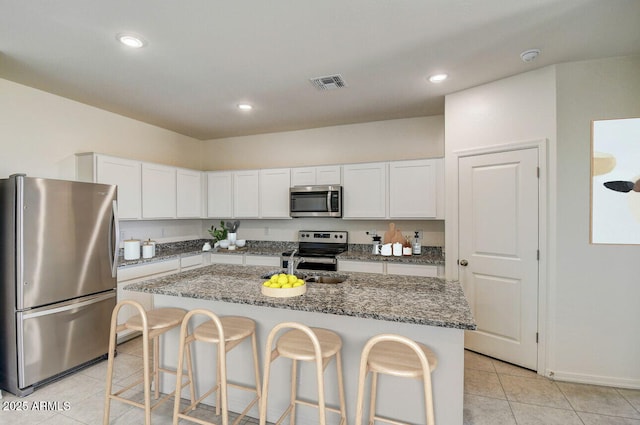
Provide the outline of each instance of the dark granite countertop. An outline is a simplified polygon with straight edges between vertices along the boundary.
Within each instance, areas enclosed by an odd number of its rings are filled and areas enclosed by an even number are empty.
[[[281,271],[272,267],[258,266],[244,266],[216,264],[205,267],[128,285],[123,289],[149,293],[286,309],[348,316],[460,329],[475,329],[475,323],[459,282],[427,277],[401,276],[360,273],[323,272],[324,275],[346,275],[348,280],[338,284],[326,284],[308,283],[306,294],[288,298],[275,298],[262,295],[261,290],[264,275]]]

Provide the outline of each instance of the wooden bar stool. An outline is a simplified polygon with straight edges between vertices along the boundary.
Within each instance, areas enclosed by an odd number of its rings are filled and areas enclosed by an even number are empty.
[[[405,423],[388,418],[376,416],[375,411],[378,373],[386,374],[399,377],[422,379],[424,390],[424,399],[426,414],[426,425],[435,425],[432,395],[431,372],[437,367],[437,357],[428,347],[403,336],[391,334],[383,334],[372,337],[365,345],[361,357],[357,398],[355,425],[362,425],[364,390],[367,373],[372,372],[369,415],[369,424],[373,425],[375,420],[398,425]]]
[[[320,425],[326,425],[326,410],[339,413],[341,417],[340,424],[346,424],[346,416],[341,354],[342,341],[338,334],[329,330],[320,328],[311,328],[295,322],[285,322],[275,326],[270,333],[266,344],[264,373],[261,406],[260,411],[260,425],[266,425],[267,397],[268,393],[270,364],[280,356],[292,359],[290,404],[274,425],[279,425],[290,414],[290,425],[295,425],[296,404],[301,404],[318,408]],[[297,398],[297,360],[315,362],[318,391],[318,404],[312,403]],[[324,383],[323,372],[333,357],[336,358],[339,397],[340,405],[339,409],[325,406]],[[283,329],[289,329],[277,339],[274,350],[272,348],[276,334]]]
[[[108,425],[109,421],[111,400],[117,400],[144,409],[145,413],[145,425],[151,425],[151,411],[174,395],[176,391],[165,395],[159,401],[159,372],[177,374],[177,371],[161,367],[159,360],[159,336],[180,325],[186,313],[184,309],[172,308],[162,308],[146,311],[142,305],[135,301],[125,299],[116,305],[112,313],[108,359],[105,403],[103,419],[103,424]],[[143,344],[143,374],[142,378],[128,386],[114,393],[112,391],[115,350],[117,333],[125,330],[134,330],[142,332]],[[120,395],[141,383],[144,383],[144,403],[139,403]],[[138,314],[132,317],[125,323],[117,326],[117,317],[120,310],[124,305],[130,305],[138,310]],[[191,395],[195,392],[192,380],[192,368],[190,360],[187,364],[187,372],[190,379],[187,383],[182,383],[180,389],[189,384]],[[150,364],[149,344],[152,340],[153,344],[153,365]],[[157,401],[153,406],[151,402],[151,382],[153,382],[154,390],[154,397]]]
[[[188,412],[196,408],[199,403],[214,392],[216,392],[216,415],[222,415],[222,425],[228,425],[228,410],[227,387],[232,387],[255,393],[256,395],[234,422],[236,425],[259,400],[261,395],[255,322],[249,318],[237,316],[227,316],[219,317],[209,310],[197,309],[186,314],[182,322],[180,337],[180,347],[178,356],[178,381],[182,378],[181,373],[185,352],[189,363],[189,345],[196,341],[218,344],[216,385],[196,400],[192,392],[190,405],[180,411],[180,398],[176,397],[174,403],[173,425],[177,425],[179,418],[202,424],[211,424],[213,423],[189,416]],[[255,378],[255,387],[227,382],[226,354],[231,350],[250,337],[251,337]],[[187,333],[190,319],[196,315],[203,315],[211,319],[196,327],[192,334]]]

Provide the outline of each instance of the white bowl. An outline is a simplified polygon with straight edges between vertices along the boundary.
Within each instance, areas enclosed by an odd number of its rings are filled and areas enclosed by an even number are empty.
[[[220,240],[219,243],[220,248],[227,249],[229,246],[229,240]]]
[[[236,240],[235,245],[240,248],[244,247],[246,244],[246,240],[242,239],[238,240]]]

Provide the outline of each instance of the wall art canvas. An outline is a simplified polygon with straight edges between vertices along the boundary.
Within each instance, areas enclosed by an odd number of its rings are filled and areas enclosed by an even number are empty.
[[[591,192],[591,244],[640,244],[640,118],[597,120],[592,122]]]

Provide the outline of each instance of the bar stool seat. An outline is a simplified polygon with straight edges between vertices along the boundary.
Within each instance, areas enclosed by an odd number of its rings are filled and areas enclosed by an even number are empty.
[[[187,312],[185,310],[177,308],[160,308],[146,311],[148,329],[152,331],[160,331],[164,332],[179,325]],[[139,331],[143,331],[143,323],[142,316],[139,314],[128,319],[125,324],[126,329]]]
[[[178,365],[178,371],[181,367],[185,353],[189,356],[188,346],[195,341],[217,344],[218,346],[216,385],[197,399],[192,395],[190,405],[181,411],[178,396],[174,402],[174,410],[173,423],[177,424],[179,419],[184,419],[202,424],[211,424],[213,423],[187,415],[191,410],[195,409],[200,402],[213,393],[216,392],[216,415],[222,414],[222,425],[228,425],[228,410],[227,387],[232,387],[255,393],[255,397],[235,419],[234,425],[238,424],[255,404],[259,402],[261,394],[256,335],[256,323],[250,318],[239,316],[227,316],[219,317],[209,310],[199,309],[188,312],[182,321],[180,337],[180,345]],[[227,353],[249,337],[251,338],[255,379],[255,387],[227,382],[226,359]],[[187,333],[190,319],[196,315],[203,315],[210,319],[195,328],[191,334]],[[180,373],[177,379],[181,379]]]
[[[144,409],[145,413],[145,425],[151,425],[151,411],[180,391],[174,391],[159,398],[159,377],[161,372],[178,375],[176,370],[168,369],[160,366],[159,357],[159,337],[170,330],[179,326],[187,312],[183,309],[173,308],[162,308],[145,311],[141,304],[132,300],[124,300],[117,304],[112,312],[107,370],[107,380],[103,424],[107,425],[109,421],[111,400],[120,401]],[[143,345],[143,365],[142,378],[114,393],[112,392],[115,348],[117,333],[125,330],[142,331]],[[120,309],[126,305],[130,305],[138,311],[137,315],[131,317],[123,324],[117,326],[117,317]],[[144,402],[140,403],[125,397],[121,394],[142,383],[143,384]],[[188,384],[192,395],[196,392],[192,380],[192,366],[190,360],[187,364],[187,372],[190,379],[185,384],[180,380],[175,381],[180,384],[180,390]],[[159,401],[152,405],[150,393],[152,381],[154,389],[154,398]],[[148,344],[153,341],[153,364],[150,364],[151,357]]]
[[[375,421],[379,421],[399,425],[404,423],[396,420],[376,415],[377,378],[379,373],[400,377],[419,379],[423,380],[424,398],[426,417],[426,425],[435,425],[432,394],[431,373],[437,366],[438,360],[435,354],[425,345],[400,335],[388,334],[382,334],[373,337],[365,344],[361,357],[356,408],[356,418],[355,425],[362,425],[364,405],[364,390],[366,377],[370,371],[372,375],[369,405],[369,424],[373,425]]]
[[[265,356],[265,362],[260,417],[260,425],[266,425],[267,396],[268,392],[270,364],[277,358],[281,356],[292,360],[290,402],[289,406],[274,424],[279,425],[289,414],[291,425],[295,425],[296,406],[300,404],[318,408],[320,425],[326,425],[326,410],[340,414],[340,424],[346,424],[346,414],[341,354],[342,341],[339,335],[332,331],[320,328],[311,328],[295,322],[286,322],[275,326],[268,336],[265,353],[272,353]],[[317,403],[308,402],[297,398],[298,373],[297,368],[297,361],[312,361],[316,363],[316,374],[318,389],[318,399]],[[340,408],[328,407],[325,403],[323,371],[334,357],[336,360]],[[274,340],[277,334],[283,329],[291,329],[284,333],[276,340],[274,349],[272,350]]]
[[[384,341],[375,345],[371,350],[368,357],[368,366],[371,371],[402,377],[413,378],[420,378],[423,374],[423,370],[418,358],[413,350],[409,346],[390,341]],[[423,344],[416,342],[427,358],[429,367],[431,373],[437,366],[438,360],[434,353],[427,347]]]

